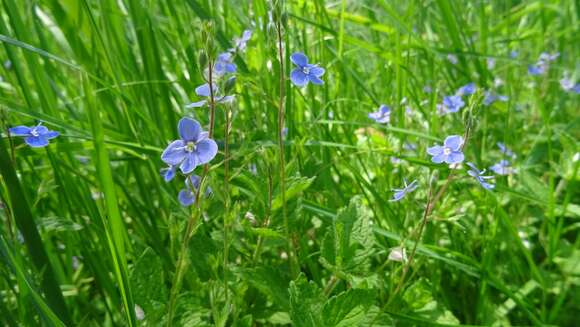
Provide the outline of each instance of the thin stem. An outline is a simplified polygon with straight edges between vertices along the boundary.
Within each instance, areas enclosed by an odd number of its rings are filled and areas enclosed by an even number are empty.
[[[279,172],[281,196],[282,200],[282,212],[287,242],[287,248],[290,270],[292,276],[296,276],[296,271],[294,265],[294,257],[293,244],[288,222],[285,189],[285,155],[284,134],[285,110],[284,106],[285,90],[285,85],[284,60],[282,42],[282,29],[281,22],[278,20],[276,24],[278,41],[278,46],[279,66],[280,70],[279,75],[279,91],[278,114],[278,134],[279,156]]]
[[[273,194],[273,182],[272,173],[269,165],[267,166],[268,172],[268,206],[266,209],[266,218],[263,224],[263,227],[268,227],[270,223],[271,217],[271,213]],[[261,234],[258,238],[256,247],[255,251],[253,255],[252,262],[255,263],[260,254],[263,241]]]
[[[202,192],[205,188],[205,184],[204,182],[209,170],[209,163],[204,165],[203,170],[198,189],[196,190],[195,199],[195,206],[187,225],[186,230],[180,249],[177,266],[170,293],[170,299],[168,309],[167,327],[172,326],[173,319],[175,311],[175,303],[181,284],[182,276],[187,265],[186,256],[188,245],[192,237],[195,230],[194,227],[197,226],[198,217],[201,216],[201,196]],[[212,138],[215,124],[215,102],[213,84],[213,64],[211,59],[208,64],[208,80],[210,93],[210,97],[208,102],[210,113],[209,138]]]
[[[229,107],[224,111],[226,118],[224,141],[224,192],[226,197],[225,202],[225,209],[223,225],[224,232],[223,241],[224,252],[223,255],[223,265],[225,300],[226,306],[228,303],[229,296],[228,287],[227,277],[228,271],[228,264],[229,248],[228,241],[229,218],[230,210],[229,187],[229,144],[230,122],[230,112]]]

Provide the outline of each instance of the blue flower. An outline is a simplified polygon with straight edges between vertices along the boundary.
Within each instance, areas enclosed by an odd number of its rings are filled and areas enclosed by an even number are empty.
[[[476,88],[475,83],[469,83],[459,88],[456,93],[457,96],[470,95],[472,95],[474,92],[475,94]]]
[[[561,86],[564,91],[569,91],[573,89],[574,87],[574,83],[569,77],[565,76],[559,81]]]
[[[50,131],[47,127],[43,126],[39,123],[38,125],[33,127],[21,126],[17,126],[9,129],[10,135],[15,136],[24,137],[24,142],[31,147],[43,147],[49,145],[49,140],[55,138],[61,134],[56,131]]]
[[[516,158],[516,154],[513,152],[501,142],[497,142],[497,146],[499,147],[501,153],[505,154],[507,156],[514,158]]]
[[[481,171],[473,164],[474,163],[469,162],[467,164],[471,169],[468,170],[468,174],[473,177],[478,181],[481,186],[488,190],[490,190],[494,189],[495,185],[488,182],[488,180],[495,178],[492,176],[486,176],[482,175],[484,174],[486,170],[485,169]]]
[[[214,72],[215,72],[217,76],[221,76],[227,73],[235,73],[236,71],[236,65],[231,61],[233,61],[233,57],[231,53],[229,52],[225,52],[220,54],[219,54],[215,63],[214,68]]]
[[[178,128],[181,139],[173,141],[164,151],[161,158],[166,164],[173,166],[179,166],[180,170],[185,174],[191,173],[197,166],[205,164],[212,160],[216,156],[218,149],[216,142],[208,137],[208,133],[203,131],[199,122],[189,118],[183,118],[179,121]]]
[[[414,180],[409,184],[408,185],[406,179],[404,179],[404,187],[401,189],[395,189],[391,190],[396,193],[393,194],[393,198],[388,201],[394,202],[399,201],[409,193],[413,191],[418,187],[417,182],[418,181]]]
[[[385,123],[383,124],[389,123],[390,119],[390,109],[387,105],[381,104],[378,110],[379,111],[368,113],[368,117],[378,123]]]
[[[572,88],[572,92],[577,93],[575,94],[580,94],[580,83],[578,84],[577,84]]]
[[[448,164],[454,164],[463,162],[464,158],[464,154],[462,152],[463,138],[458,135],[451,135],[446,138],[443,146],[436,145],[427,149],[427,153],[432,156],[431,162],[436,163],[440,163],[444,162]]]
[[[491,91],[486,91],[485,94],[484,98],[483,103],[485,106],[488,106],[499,100],[500,101],[504,102],[508,101],[509,98],[507,96],[503,95],[498,95],[494,93]]]
[[[175,165],[169,165],[168,167],[161,169],[161,174],[164,178],[165,182],[169,182],[170,181],[175,177],[177,166]]]
[[[458,63],[458,59],[456,55],[452,54],[448,54],[447,57],[448,61],[454,65],[456,65]]]
[[[533,65],[529,65],[528,68],[528,73],[533,76],[536,76],[545,74],[549,67],[549,63],[555,60],[561,55],[557,52],[553,54],[549,54],[549,53],[544,52],[542,53],[541,53],[537,62]]]
[[[185,183],[186,187],[180,191],[178,195],[178,199],[182,206],[186,207],[192,205],[195,201],[196,194],[200,186],[201,181],[201,177],[197,175],[191,175],[186,179]],[[210,187],[207,187],[205,193],[206,197],[210,195],[212,191]]]
[[[512,167],[511,166],[508,160],[501,160],[501,161],[495,164],[490,167],[490,170],[494,171],[496,174],[501,175],[509,175],[516,172],[516,170]]]
[[[251,38],[252,34],[252,30],[245,30],[240,38],[234,38],[234,48],[229,49],[230,52],[234,52],[237,51],[241,52],[245,51],[247,44],[247,43]]]
[[[213,91],[214,101],[216,103],[230,103],[234,100],[234,96],[221,96],[217,86],[214,82],[212,86]],[[210,84],[206,83],[195,88],[195,93],[201,97],[205,97],[209,98],[211,95],[209,85]],[[208,100],[207,99],[196,102],[191,103],[185,106],[186,109],[192,108],[201,107],[207,104]]]
[[[517,50],[512,50],[510,53],[510,57],[515,59],[516,58],[518,57],[519,53]]]
[[[536,76],[544,74],[545,72],[546,67],[543,65],[528,65],[528,73],[533,76]]]
[[[487,58],[486,63],[488,69],[491,70],[495,67],[495,64],[496,62],[494,58]]]
[[[291,80],[296,86],[301,87],[306,86],[308,82],[312,82],[313,84],[322,85],[323,81],[319,78],[325,73],[325,70],[317,65],[308,63],[308,58],[302,53],[297,52],[292,54],[290,58],[293,63],[298,67],[293,69],[290,76]]]
[[[443,103],[437,106],[437,108],[440,114],[453,113],[458,112],[463,106],[464,108],[465,103],[459,95],[454,95],[452,96],[445,96],[443,100]]]

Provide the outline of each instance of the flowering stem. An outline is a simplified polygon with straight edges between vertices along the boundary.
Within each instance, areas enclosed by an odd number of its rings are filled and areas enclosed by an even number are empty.
[[[284,60],[282,42],[282,29],[281,22],[279,19],[276,24],[278,43],[279,69],[279,92],[278,115],[278,134],[279,156],[279,174],[280,182],[279,182],[282,201],[282,212],[284,223],[287,242],[287,247],[288,257],[291,275],[294,276],[297,274],[294,262],[294,257],[293,244],[291,236],[287,214],[285,187],[285,154],[284,135],[283,131],[284,127],[285,115],[284,103],[285,95]]]
[[[209,170],[209,164],[204,164],[203,171],[200,181],[200,183],[195,195],[195,207],[191,215],[186,228],[186,232],[182,241],[179,254],[177,266],[170,293],[170,299],[168,309],[167,327],[173,326],[173,320],[175,309],[175,303],[181,284],[182,276],[187,265],[186,256],[188,245],[197,225],[198,217],[201,216],[201,198],[200,194],[203,194],[204,182]],[[213,135],[215,120],[215,99],[213,87],[213,78],[212,73],[213,64],[211,59],[208,64],[208,80],[210,93],[210,97],[208,103],[210,112],[209,137],[211,139]]]

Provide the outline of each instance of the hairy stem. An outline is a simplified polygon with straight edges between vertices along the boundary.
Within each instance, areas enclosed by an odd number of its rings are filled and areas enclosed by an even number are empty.
[[[168,307],[168,312],[167,327],[172,326],[173,319],[175,311],[175,304],[178,293],[180,289],[183,273],[187,265],[186,256],[188,245],[197,225],[198,219],[201,215],[201,194],[205,187],[205,183],[204,182],[209,170],[209,163],[204,165],[200,183],[195,195],[195,206],[186,227],[186,231],[181,244],[178,260],[170,294],[170,299]],[[213,64],[211,59],[208,64],[208,80],[210,92],[210,97],[208,102],[210,113],[209,134],[209,138],[212,138],[215,124],[215,98],[213,86]]]
[[[297,274],[296,268],[294,264],[295,257],[293,249],[293,244],[288,221],[286,200],[285,187],[285,153],[284,136],[285,110],[284,106],[285,92],[285,83],[284,60],[282,41],[282,27],[279,19],[276,24],[278,42],[279,70],[279,91],[278,114],[278,135],[279,157],[279,182],[282,201],[282,212],[287,242],[287,251],[291,275],[294,276]]]

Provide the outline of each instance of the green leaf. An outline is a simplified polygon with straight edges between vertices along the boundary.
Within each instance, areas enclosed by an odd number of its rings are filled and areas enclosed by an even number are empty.
[[[162,263],[160,258],[151,248],[147,248],[138,259],[131,272],[130,279],[135,303],[141,307],[145,314],[145,319],[151,323],[158,322],[163,314],[167,297],[167,291],[164,280]]]
[[[328,229],[322,245],[322,259],[344,272],[351,273],[364,272],[368,271],[369,259],[374,252],[373,245],[375,241],[372,230],[370,210],[363,204],[361,197],[355,197],[351,201],[348,207],[339,211],[339,212]]]
[[[322,310],[322,315],[324,326],[344,327],[353,326],[357,326],[365,317],[365,315],[373,303],[375,296],[373,291],[360,289],[351,289],[331,298],[324,306]]]
[[[309,282],[303,274],[301,274],[296,281],[292,281],[289,288],[290,296],[290,316],[292,321],[295,326],[306,327],[318,327],[323,326],[321,315],[321,312],[325,299],[321,291],[315,283],[311,281]]]
[[[288,281],[283,278],[282,275],[277,267],[265,266],[241,270],[240,273],[245,280],[261,292],[271,298],[272,301],[282,309],[286,311],[289,310],[290,306],[288,299],[288,294],[287,289]]]

